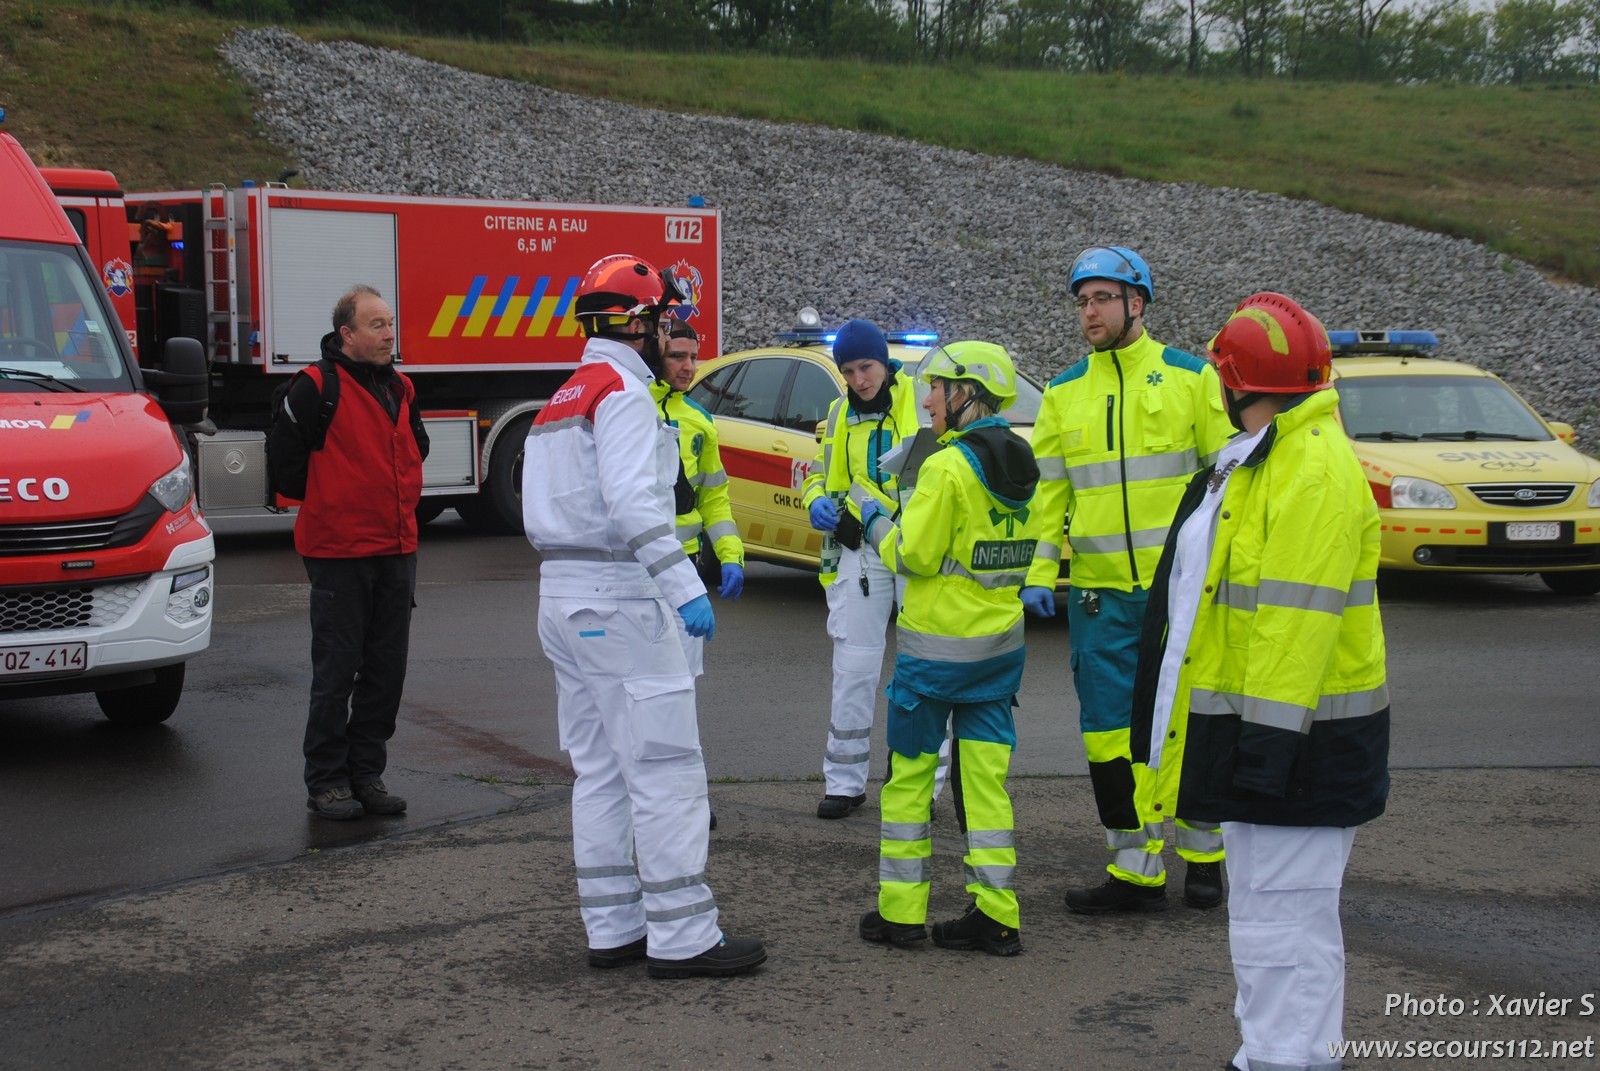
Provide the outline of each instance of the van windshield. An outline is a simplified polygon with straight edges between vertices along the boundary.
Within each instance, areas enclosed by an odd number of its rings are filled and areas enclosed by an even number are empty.
[[[134,387],[123,358],[122,329],[80,250],[75,247],[0,240],[0,370],[0,392],[32,392],[69,390],[128,391]]]

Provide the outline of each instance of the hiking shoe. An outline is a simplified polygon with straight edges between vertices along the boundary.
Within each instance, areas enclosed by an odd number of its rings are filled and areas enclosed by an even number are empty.
[[[987,916],[974,901],[961,918],[935,924],[932,931],[934,945],[955,950],[980,950],[996,956],[1010,956],[1018,954],[1022,949],[1019,933],[1015,927],[1007,926]]]
[[[647,954],[647,939],[643,937],[624,945],[602,949],[588,948],[588,962],[591,967],[606,969],[621,967],[645,958]]]
[[[765,961],[767,954],[760,940],[755,938],[736,938],[725,935],[718,944],[694,957],[681,960],[658,959],[652,956],[647,958],[647,973],[651,978],[666,979],[702,976],[727,976],[741,974],[750,971]]]
[[[1083,914],[1097,914],[1115,912],[1152,912],[1165,910],[1167,906],[1164,886],[1141,886],[1109,876],[1103,885],[1068,891],[1065,895],[1066,906],[1073,912]]]
[[[859,936],[866,941],[904,947],[923,941],[927,938],[926,927],[922,924],[897,923],[886,920],[879,911],[873,910],[863,915],[859,924]]]
[[[376,780],[366,784],[352,786],[351,793],[367,813],[387,816],[404,814],[408,805],[403,798],[389,794],[382,780]]]
[[[1223,899],[1223,882],[1220,862],[1199,863],[1189,862],[1186,868],[1184,891],[1184,900],[1189,906],[1199,909],[1211,909],[1221,904]]]
[[[333,820],[351,820],[361,818],[365,812],[363,805],[354,799],[350,788],[341,786],[310,796],[307,800],[307,806],[316,817]]]
[[[817,817],[824,819],[841,819],[865,803],[866,795],[863,793],[855,796],[827,795],[819,803],[817,809]]]

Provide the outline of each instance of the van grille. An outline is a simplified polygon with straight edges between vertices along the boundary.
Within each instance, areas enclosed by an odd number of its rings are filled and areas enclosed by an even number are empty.
[[[43,524],[0,524],[0,557],[90,552],[127,546],[137,543],[166,511],[154,498],[147,494],[133,510],[118,516]]]
[[[1547,507],[1565,503],[1572,495],[1576,485],[1561,483],[1492,483],[1468,485],[1469,489],[1484,503],[1495,506],[1520,507]]]
[[[136,603],[144,584],[142,580],[121,580],[103,584],[65,585],[48,587],[0,589],[0,635],[79,628],[104,628],[118,623]]]

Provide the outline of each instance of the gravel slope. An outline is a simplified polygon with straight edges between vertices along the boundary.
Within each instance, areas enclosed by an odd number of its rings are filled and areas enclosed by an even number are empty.
[[[1428,327],[1440,333],[1446,356],[1478,364],[1505,376],[1546,415],[1576,424],[1584,444],[1600,443],[1600,388],[1592,369],[1600,324],[1600,290],[1551,283],[1532,267],[1472,243],[1265,193],[1121,179],[1044,164],[943,149],[889,137],[813,127],[654,111],[471,74],[398,53],[349,43],[311,44],[279,30],[242,31],[225,46],[225,56],[259,92],[258,117],[297,156],[305,183],[315,188],[581,202],[679,204],[695,192],[723,210],[725,349],[764,343],[808,303],[833,322],[859,314],[889,326],[933,326],[948,338],[980,337],[1004,343],[1027,371],[1048,378],[1084,352],[1064,286],[1071,260],[1084,245],[1113,242],[1137,248],[1151,263],[1158,292],[1147,321],[1156,338],[1198,352],[1240,298],[1257,289],[1277,289],[1298,297],[1331,328]],[[612,150],[602,159],[585,148],[598,135]],[[667,146],[683,165],[660,167]]]

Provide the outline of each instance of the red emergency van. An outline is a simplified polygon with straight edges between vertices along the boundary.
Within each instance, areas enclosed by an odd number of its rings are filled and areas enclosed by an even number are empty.
[[[60,172],[53,191],[14,138],[0,133],[0,699],[93,691],[105,715],[116,722],[153,723],[169,718],[181,696],[187,660],[208,647],[212,620],[214,539],[194,495],[193,470],[182,427],[202,420],[207,396],[205,357],[199,342],[178,338],[165,345],[159,367],[141,368],[114,302],[131,296],[131,266],[121,257],[91,262],[81,236],[96,227],[128,227],[114,178],[105,172]]]

